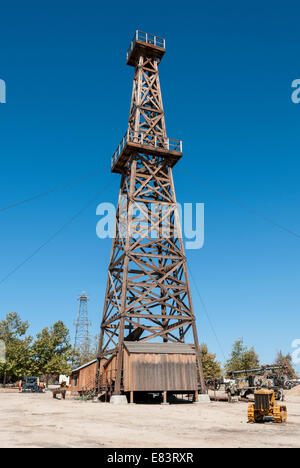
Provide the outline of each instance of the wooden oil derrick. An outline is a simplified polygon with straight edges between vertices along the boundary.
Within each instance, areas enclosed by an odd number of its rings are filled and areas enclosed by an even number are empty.
[[[172,172],[172,168],[182,156],[182,142],[167,137],[158,66],[165,52],[165,40],[154,36],[137,31],[127,53],[127,64],[135,67],[128,130],[112,158],[112,172],[121,174],[121,181],[116,219],[116,226],[108,272],[108,276],[99,345],[97,386],[99,391],[103,391],[104,387],[101,377],[101,367],[103,363],[115,358],[115,365],[113,381],[114,394],[121,394],[123,389],[123,373],[124,345],[131,341],[158,343],[184,343],[188,330],[192,331],[194,348],[199,372],[198,390],[205,392],[205,385],[189,282],[185,253],[181,233]]]

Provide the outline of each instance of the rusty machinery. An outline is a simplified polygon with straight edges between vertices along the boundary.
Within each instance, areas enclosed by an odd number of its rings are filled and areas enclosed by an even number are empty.
[[[285,405],[277,404],[275,402],[275,394],[274,390],[262,389],[254,392],[254,404],[250,404],[248,408],[248,423],[258,423],[266,421],[270,418],[273,422],[278,423],[287,423],[287,409]]]
[[[252,369],[230,372],[228,374],[232,381],[226,385],[226,391],[228,394],[242,396],[240,397],[245,398],[249,395],[253,394],[258,390],[264,388],[274,391],[274,396],[276,400],[283,400],[284,396],[283,390],[285,386],[286,374],[287,370],[285,366],[275,365],[267,365]],[[244,376],[240,378],[239,376]]]

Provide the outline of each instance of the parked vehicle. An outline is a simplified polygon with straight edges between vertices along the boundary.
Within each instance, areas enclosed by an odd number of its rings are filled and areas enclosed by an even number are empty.
[[[31,376],[27,376],[22,379],[21,385],[21,389],[22,393],[43,393],[44,391],[44,384],[40,382],[38,378],[36,377]]]

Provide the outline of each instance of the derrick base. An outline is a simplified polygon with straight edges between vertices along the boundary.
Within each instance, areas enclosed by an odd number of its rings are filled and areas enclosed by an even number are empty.
[[[123,365],[121,383],[121,389],[123,393],[139,392],[160,393],[168,392],[175,393],[189,393],[193,394],[198,391],[198,383],[195,351],[191,345],[180,343],[156,343],[134,342],[124,342],[123,355]],[[101,374],[101,387],[98,391],[113,393],[117,373],[116,364],[116,356],[112,356],[109,360],[104,363]]]

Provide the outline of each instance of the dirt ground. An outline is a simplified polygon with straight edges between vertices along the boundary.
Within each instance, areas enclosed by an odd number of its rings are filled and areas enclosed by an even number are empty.
[[[39,447],[43,448],[58,447],[107,447],[126,448],[149,447],[153,448],[220,447],[300,447],[300,395],[287,395],[288,417],[288,425],[277,425],[270,423],[259,425],[247,424],[247,404],[242,402],[231,404],[219,402],[201,405],[188,404],[168,405],[138,405],[116,406],[103,403],[86,402],[71,400],[60,401],[52,399],[52,394],[48,393],[40,395],[9,393],[0,393],[0,448],[19,447]]]

